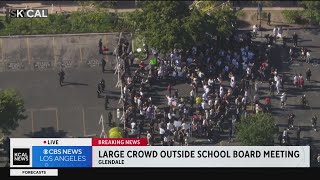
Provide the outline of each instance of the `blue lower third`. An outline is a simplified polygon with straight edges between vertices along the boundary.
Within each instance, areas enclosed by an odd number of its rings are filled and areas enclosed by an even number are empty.
[[[42,167],[55,168],[60,168],[58,167],[65,168],[69,167],[72,168],[85,168],[83,167],[91,168],[92,166],[92,146],[50,146],[52,147],[44,146],[33,146],[32,149],[32,167],[36,167],[38,168]]]

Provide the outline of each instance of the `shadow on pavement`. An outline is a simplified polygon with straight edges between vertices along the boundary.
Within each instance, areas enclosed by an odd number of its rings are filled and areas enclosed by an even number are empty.
[[[31,132],[28,134],[26,134],[24,135],[30,138],[64,138],[68,137],[66,132],[62,130],[56,131],[54,127],[48,127],[44,128],[41,128],[41,130],[33,133]]]
[[[84,86],[88,86],[88,84],[84,83],[70,82],[65,82],[61,85],[63,86],[74,85]]]

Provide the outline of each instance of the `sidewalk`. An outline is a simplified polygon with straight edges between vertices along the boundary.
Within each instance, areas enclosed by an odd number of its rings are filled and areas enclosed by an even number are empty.
[[[27,8],[40,9],[47,9],[49,10],[49,14],[55,13],[68,12],[73,12],[77,11],[81,9],[81,6],[77,5],[60,5],[56,4],[48,5],[44,5],[40,3],[30,3],[12,4],[8,3],[7,6],[16,9],[23,9]],[[120,12],[118,13],[127,12],[133,12],[136,10],[142,10],[140,9],[131,8],[129,9],[118,9],[108,8],[109,12]],[[2,8],[1,11],[3,11]],[[2,13],[1,15],[3,15]]]
[[[8,3],[7,6],[18,9],[25,8],[30,8],[49,9],[49,13],[64,12],[72,12],[77,11],[82,8],[76,3],[73,5],[58,5],[58,3],[57,3],[50,5],[44,5],[41,3],[30,3],[12,4]],[[303,10],[303,8],[301,7],[265,7],[264,6],[263,11],[273,11],[292,10]],[[136,10],[142,10],[139,8],[118,9],[110,8],[109,11],[112,12],[132,12]],[[255,7],[244,7],[246,8],[241,8],[241,10],[246,11],[255,11],[258,9]]]

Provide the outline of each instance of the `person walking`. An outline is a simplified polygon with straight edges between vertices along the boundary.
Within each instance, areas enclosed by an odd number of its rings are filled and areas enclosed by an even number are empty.
[[[271,23],[271,13],[269,11],[267,18],[268,18],[267,25],[270,25]]]
[[[287,97],[285,92],[281,94],[283,95],[280,97],[280,103],[281,101],[280,105],[282,109],[283,108],[287,105],[286,104]]]
[[[59,82],[60,86],[63,86],[62,82],[63,84],[64,82],[65,76],[65,72],[61,69],[59,73],[58,72],[59,78]]]
[[[315,114],[312,118],[311,123],[313,125],[311,125],[314,131],[317,131],[317,117]]]
[[[103,57],[101,61],[102,67],[102,73],[106,72],[105,71],[106,62]]]
[[[291,127],[292,129],[294,125],[292,124],[294,124],[294,120],[295,116],[293,113],[291,113],[288,118],[288,131]]]
[[[294,32],[293,37],[294,48],[295,47],[299,46],[298,45],[297,42],[298,44],[298,34],[297,36],[296,32]]]

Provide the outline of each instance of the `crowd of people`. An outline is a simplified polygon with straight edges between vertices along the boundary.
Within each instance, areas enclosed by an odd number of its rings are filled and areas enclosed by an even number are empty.
[[[199,46],[195,46],[186,51],[176,49],[167,56],[163,57],[159,56],[156,50],[153,51],[156,64],[146,64],[142,61],[137,69],[132,73],[128,67],[131,57],[127,54],[120,57],[123,61],[121,80],[123,84],[124,95],[123,100],[125,111],[124,121],[127,127],[125,132],[126,136],[133,137],[140,136],[142,132],[147,134],[148,141],[150,145],[158,144],[167,145],[172,145],[176,144],[187,145],[194,141],[194,138],[205,137],[212,142],[218,142],[222,134],[228,134],[230,142],[235,132],[235,126],[240,120],[240,116],[249,112],[258,113],[267,109],[267,105],[260,103],[258,93],[260,83],[276,76],[271,76],[278,71],[271,66],[269,60],[269,51],[265,44],[258,46],[252,44],[250,33],[241,36],[233,35],[226,39],[227,43],[223,45],[220,43],[212,43]],[[161,104],[153,98],[154,84],[166,83],[167,93],[166,97],[167,103]],[[190,85],[190,93],[186,96],[181,96],[178,89],[174,89],[174,86],[179,83],[185,83]]]

